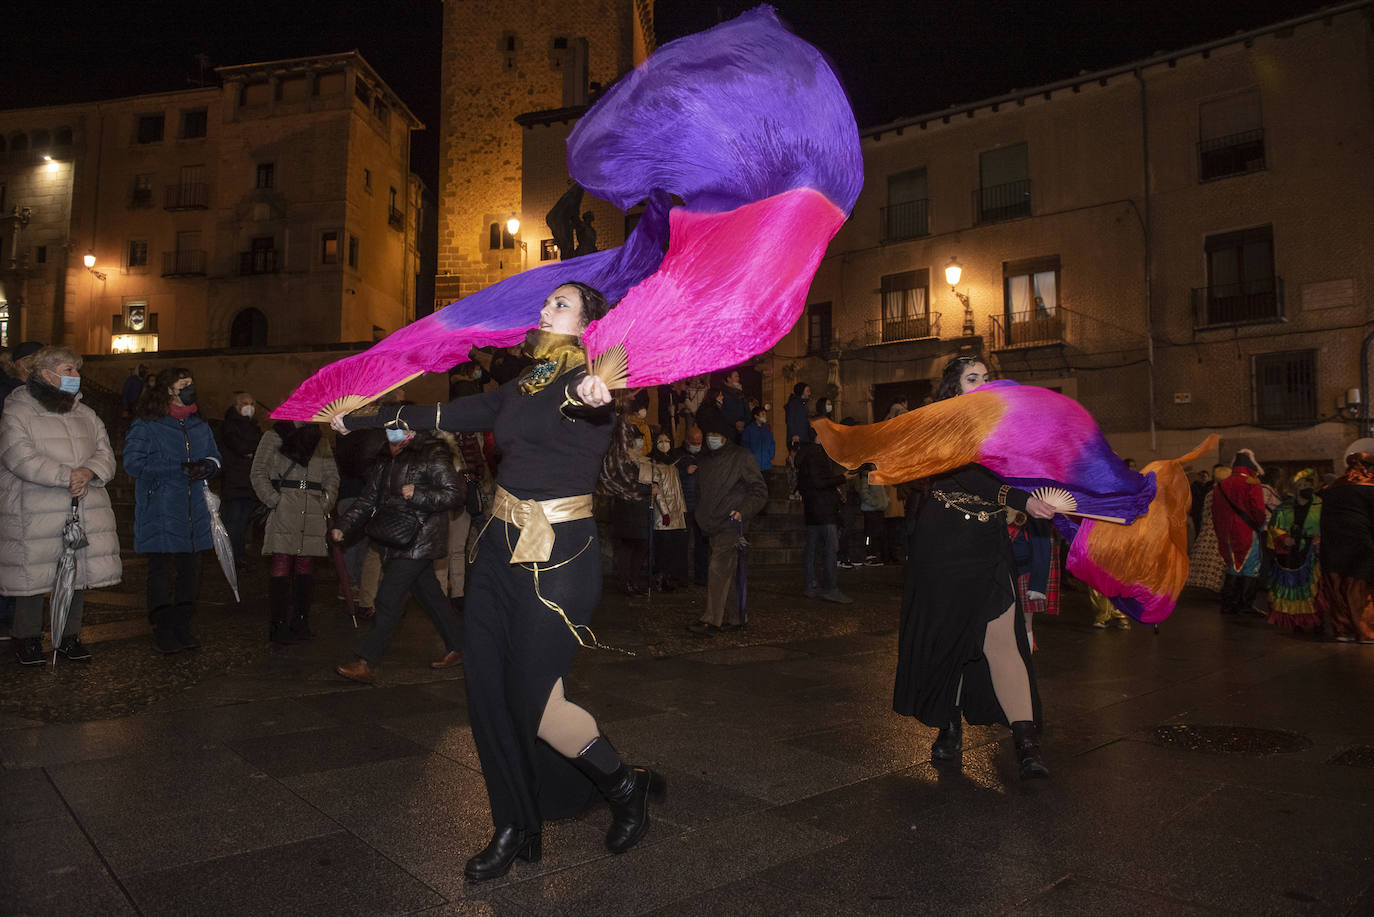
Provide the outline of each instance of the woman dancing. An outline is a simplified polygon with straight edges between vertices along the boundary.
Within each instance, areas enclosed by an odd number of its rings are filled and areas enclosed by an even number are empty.
[[[1011,727],[1021,778],[1048,777],[1037,740],[1040,713],[1026,632],[1017,613],[1016,568],[1006,523],[1007,506],[1040,520],[1052,517],[1052,507],[1026,492],[1006,485],[980,465],[971,464],[930,479],[928,493],[907,532],[909,564],[902,603],[894,711],[940,729],[930,754],[934,762],[962,761],[962,720],[975,724],[1005,723]],[[944,400],[970,391],[988,381],[988,369],[980,359],[966,356],[953,358],[946,366],[935,400]]]
[[[546,298],[537,328],[526,337],[525,352],[534,362],[519,377],[494,390],[440,405],[385,408],[373,417],[337,416],[332,425],[340,432],[378,426],[459,432],[492,430],[503,455],[491,517],[478,538],[465,609],[465,664],[470,719],[490,802],[495,833],[488,845],[466,863],[465,876],[472,882],[504,876],[517,856],[531,863],[540,860],[542,821],[572,816],[594,804],[597,790],[608,801],[614,817],[605,842],[611,853],[625,852],[642,838],[649,825],[648,796],[663,793],[664,779],[645,768],[625,764],[589,713],[564,698],[564,679],[576,648],[596,640],[587,626],[601,594],[601,558],[592,511],[592,492],[599,480],[608,489],[628,495],[636,481],[626,472],[629,439],[624,424],[616,424],[605,382],[586,372],[579,338],[588,323],[607,314],[606,298],[588,285],[573,282],[560,285]]]

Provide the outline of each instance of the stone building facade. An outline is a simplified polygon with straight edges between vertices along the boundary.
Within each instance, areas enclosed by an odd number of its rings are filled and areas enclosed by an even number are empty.
[[[799,379],[837,386],[840,415],[880,420],[897,394],[908,394],[918,406],[950,355],[977,351],[1001,375],[1060,390],[1080,400],[1096,417],[1119,453],[1144,462],[1185,452],[1210,431],[1222,434],[1221,458],[1246,445],[1281,465],[1335,465],[1360,432],[1352,389],[1368,402],[1370,379],[1360,379],[1360,343],[1374,327],[1374,239],[1369,215],[1374,209],[1374,58],[1370,2],[1362,0],[1174,53],[862,131],[866,183],[850,220],[832,243],[810,293],[807,315],[764,361],[775,369],[775,402]],[[956,288],[945,281],[951,258],[963,269]]]
[[[452,301],[540,262],[541,241],[548,237],[543,201],[525,201],[523,194],[529,166],[522,149],[527,137],[516,116],[567,109],[578,115],[599,87],[606,87],[645,57],[653,46],[653,0],[540,0],[517,6],[497,0],[448,0],[444,6],[440,174],[436,196],[439,207],[437,301]],[[551,179],[566,188],[567,170],[561,157],[549,166]],[[504,230],[512,215],[520,221],[521,230],[514,236]],[[613,228],[598,244],[611,245],[620,232]]]
[[[8,207],[28,208],[27,226],[0,225],[16,257],[0,280],[10,305],[11,336],[64,342],[87,354],[306,346],[373,340],[413,319],[419,263],[415,190],[409,171],[410,132],[424,127],[362,57],[351,53],[218,68],[219,86],[93,103],[0,112],[0,182]]]

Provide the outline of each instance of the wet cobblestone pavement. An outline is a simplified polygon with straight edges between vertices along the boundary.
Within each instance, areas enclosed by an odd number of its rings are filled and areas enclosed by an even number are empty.
[[[800,598],[800,568],[757,569],[751,578],[749,628],[703,640],[684,631],[705,602],[701,588],[633,599],[608,591],[594,623],[601,642],[636,652],[581,651],[567,681],[569,697],[586,706],[624,754],[667,775],[672,791],[642,844],[621,857],[603,851],[607,809],[543,827],[544,859],[477,887],[463,882],[461,865],[491,834],[486,798],[467,719],[463,669],[430,670],[442,648],[426,617],[412,605],[387,655],[379,687],[356,686],[333,674],[358,635],[336,598],[332,569],[317,569],[314,642],[284,648],[267,644],[261,565],[243,581],[244,604],[235,605],[208,555],[196,628],[204,648],[164,658],[153,651],[142,601],[143,567],[130,563],[122,586],[90,595],[84,632],[95,660],[34,668],[0,664],[0,914],[431,914],[818,914],[1374,914],[1374,781],[1369,770],[1374,739],[1374,648],[1290,638],[1255,618],[1222,618],[1207,598],[1189,594],[1161,629],[1094,630],[1084,595],[1068,590],[1060,617],[1036,620],[1036,667],[1047,719],[1043,739],[1050,780],[1019,782],[1003,727],[967,727],[963,768],[938,770],[927,759],[934,730],[890,713],[901,568],[841,570],[841,587],[857,601],[844,607]]]

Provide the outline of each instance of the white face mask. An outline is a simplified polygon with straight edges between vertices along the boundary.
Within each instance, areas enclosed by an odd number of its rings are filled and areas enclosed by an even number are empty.
[[[687,452],[694,454],[698,454],[701,449],[701,444],[697,443],[690,443],[686,445]]]
[[[255,405],[251,404],[247,404],[239,407],[239,414],[245,418],[253,418],[255,411]]]
[[[641,438],[636,438],[631,441],[631,447],[633,451],[639,452],[643,452],[644,440]]]
[[[404,429],[389,427],[384,430],[388,440],[391,444],[398,444],[406,442],[412,436],[412,432]]]
[[[717,436],[709,436],[706,441],[708,447],[712,450],[717,450],[724,445],[724,438]]]

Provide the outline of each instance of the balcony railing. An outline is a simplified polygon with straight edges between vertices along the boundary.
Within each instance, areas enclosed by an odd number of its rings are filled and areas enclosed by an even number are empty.
[[[162,277],[202,276],[206,275],[206,251],[191,249],[162,252],[162,269],[161,273]]]
[[[1031,181],[1027,179],[1019,181],[977,189],[973,193],[973,211],[976,224],[983,224],[1030,216],[1031,212]]]
[[[198,209],[207,209],[209,204],[208,183],[185,183],[165,186],[164,209],[168,211]]]
[[[927,315],[899,319],[883,318],[866,321],[866,336],[868,345],[934,338],[940,337],[940,312],[932,312]]]
[[[1262,128],[1203,141],[1198,144],[1199,158],[1199,181],[1204,182],[1235,175],[1264,170],[1266,168],[1264,130]]]
[[[894,204],[882,208],[882,238],[885,243],[920,237],[928,234],[928,199],[922,199]]]
[[[153,189],[150,187],[146,188],[134,188],[131,192],[129,206],[132,209],[140,209],[153,207]]]
[[[244,275],[267,274],[276,272],[279,268],[277,253],[275,249],[261,249],[239,253],[239,274]]]
[[[1061,345],[1067,343],[1073,314],[1061,307],[1049,313],[1039,310],[1007,313],[1000,316],[989,317],[989,337],[991,349],[1029,348]]]
[[[404,228],[404,215],[402,211],[395,207],[389,207],[388,221],[389,226],[394,229],[401,230]]]
[[[1284,286],[1282,277],[1265,277],[1241,283],[1195,288],[1191,291],[1196,327],[1202,327],[1283,321],[1285,316]]]

